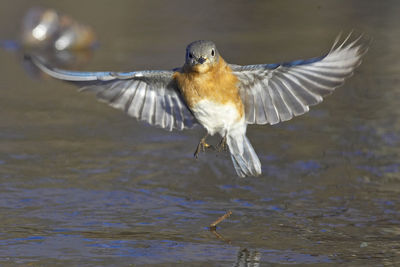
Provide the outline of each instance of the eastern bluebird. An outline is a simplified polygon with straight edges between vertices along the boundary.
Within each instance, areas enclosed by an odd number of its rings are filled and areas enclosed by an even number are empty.
[[[186,47],[186,59],[183,67],[165,71],[101,72],[82,72],[68,71],[47,67],[39,58],[32,57],[33,62],[43,71],[51,76],[62,80],[75,82],[83,87],[82,90],[95,92],[98,98],[136,118],[169,130],[190,128],[196,124],[201,124],[208,132],[201,140],[195,152],[196,158],[200,150],[210,147],[206,142],[207,135],[219,134],[223,137],[218,148],[223,149],[227,144],[236,172],[240,177],[261,175],[261,163],[246,135],[247,124],[274,124],[308,112],[310,106],[321,102],[324,96],[330,93],[344,82],[361,62],[361,57],[367,50],[367,46],[360,42],[361,36],[351,42],[349,34],[342,43],[339,36],[329,52],[321,57],[284,63],[240,66],[226,63],[219,53],[214,43],[210,41],[195,41]]]

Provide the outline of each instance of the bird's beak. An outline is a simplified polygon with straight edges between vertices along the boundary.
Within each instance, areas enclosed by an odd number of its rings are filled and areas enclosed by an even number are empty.
[[[202,64],[208,59],[204,57],[200,57],[197,61],[198,61],[198,63]]]

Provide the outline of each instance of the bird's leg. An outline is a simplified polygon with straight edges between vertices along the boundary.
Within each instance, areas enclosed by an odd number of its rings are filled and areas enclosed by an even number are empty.
[[[227,151],[227,138],[225,134],[224,136],[219,143],[217,147],[218,147],[218,152],[225,151]]]
[[[206,138],[208,137],[208,133],[207,132],[203,138],[202,137],[195,151],[194,156],[196,158],[198,158],[198,155],[200,151],[206,152],[205,151],[205,149],[208,148],[212,148],[212,146],[207,143],[206,142]]]

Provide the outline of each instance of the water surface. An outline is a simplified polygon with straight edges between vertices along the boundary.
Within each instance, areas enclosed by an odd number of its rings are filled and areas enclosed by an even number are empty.
[[[346,84],[307,114],[275,126],[249,126],[248,135],[263,165],[263,176],[241,179],[236,176],[228,155],[213,153],[201,154],[197,162],[192,155],[199,139],[204,133],[202,129],[172,133],[140,123],[95,100],[91,94],[78,94],[74,87],[54,80],[34,78],[26,73],[21,63],[21,54],[1,50],[0,115],[0,265],[61,265],[120,266],[132,264],[154,266],[244,266],[249,263],[262,266],[270,264],[350,264],[354,266],[399,264],[400,234],[400,161],[399,157],[400,103],[399,73],[400,69],[400,19],[400,4],[396,1],[240,1],[204,1],[200,2],[162,1],[70,1],[64,2],[44,1],[5,1],[0,10],[0,39],[17,39],[20,19],[26,10],[34,4],[55,8],[93,27],[99,35],[100,46],[87,63],[73,66],[82,70],[113,70],[168,69],[182,65],[186,43],[199,39],[210,39],[216,42],[221,53],[228,62],[240,64],[270,63],[317,56],[327,51],[338,32],[355,29],[372,37],[372,45],[361,66]],[[216,233],[208,231],[207,225],[230,209],[234,214],[219,226]]]

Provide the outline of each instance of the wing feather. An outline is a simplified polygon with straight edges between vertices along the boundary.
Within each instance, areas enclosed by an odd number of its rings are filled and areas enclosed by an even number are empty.
[[[245,107],[245,112],[246,122],[250,124],[266,124],[264,123],[274,124],[283,121],[290,120],[293,116],[297,116],[305,113],[309,110],[309,106],[322,102],[322,97],[332,93],[334,89],[342,85],[346,78],[350,77],[353,73],[354,69],[360,65],[362,56],[366,53],[368,47],[362,40],[361,36],[350,42],[351,34],[350,34],[340,43],[340,36],[336,39],[332,48],[325,56],[321,57],[304,60],[300,60],[284,63],[240,66],[238,65],[230,65],[234,74],[239,78],[239,92]]]
[[[263,97],[256,97],[255,99],[255,103],[254,103],[256,111],[255,112],[255,119],[257,124],[264,124],[268,122],[267,115],[266,107],[262,98]],[[262,88],[258,83],[256,86],[255,84],[255,94],[260,95]]]
[[[123,110],[129,115],[152,125],[156,125],[169,130],[177,129],[181,130],[192,127],[198,123],[184,101],[176,84],[173,78],[174,71],[147,71],[125,72],[83,72],[62,70],[48,66],[40,59],[34,56],[25,56],[30,60],[42,71],[55,78],[74,83],[81,87],[80,91],[87,91],[94,92],[99,100],[107,103],[112,107]]]
[[[266,108],[267,115],[268,121],[271,125],[279,122],[279,115],[277,110],[274,104],[273,103],[271,95],[269,91],[268,91],[263,94],[261,94],[261,97],[263,100],[264,105]]]
[[[280,89],[278,84],[273,80],[272,79],[270,84],[271,88],[273,103],[275,106],[279,115],[280,120],[282,121],[286,121],[291,119],[292,118],[291,113],[289,108],[282,97],[280,93]]]

